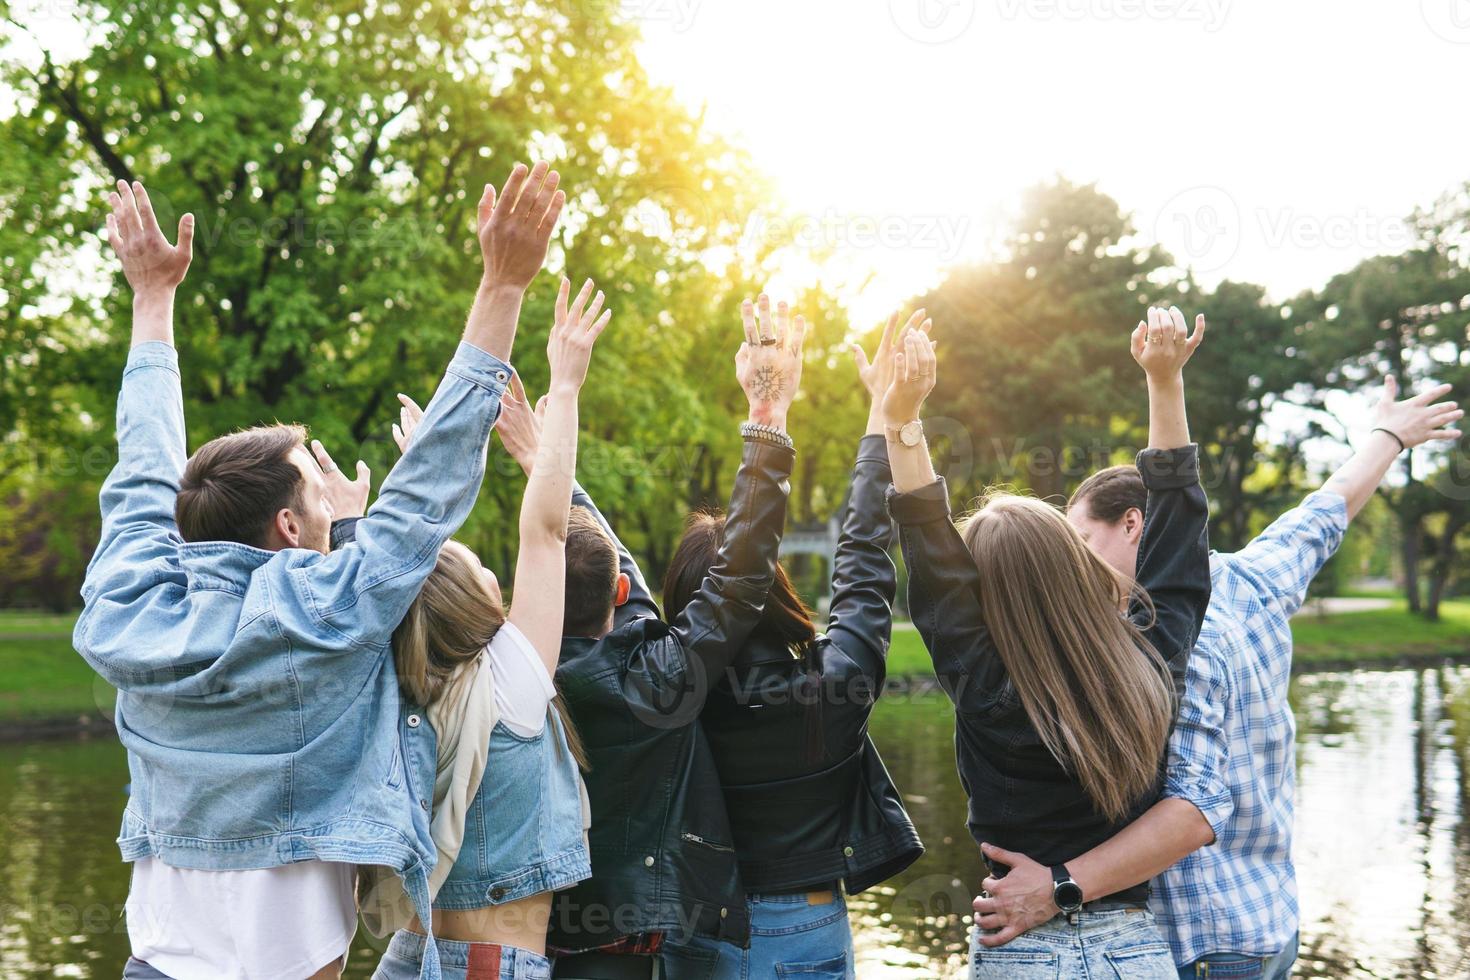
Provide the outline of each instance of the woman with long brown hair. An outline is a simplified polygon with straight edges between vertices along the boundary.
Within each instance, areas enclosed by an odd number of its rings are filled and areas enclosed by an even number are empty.
[[[845,897],[896,876],[922,854],[922,845],[868,733],[868,720],[883,686],[897,576],[887,550],[893,533],[882,503],[889,476],[878,404],[893,374],[892,350],[909,331],[924,333],[930,326],[920,309],[901,330],[898,315],[889,319],[871,365],[858,347],[853,352],[871,403],[866,433],[859,442],[832,570],[832,594],[826,633],[816,630],[810,613],[779,563],[760,620],[722,677],[710,678],[710,691],[700,719],[718,768],[750,919],[749,949],[698,939],[696,943],[718,954],[717,978],[794,976],[853,977],[853,951]],[[665,615],[678,616],[712,568],[724,533],[724,520],[715,514],[694,517],[672,560],[664,582]]]
[[[565,604],[565,545],[575,466],[579,391],[585,380],[592,347],[610,318],[589,279],[569,308],[569,283],[563,278],[548,346],[551,382],[544,412],[544,454],[528,480],[521,508],[513,600],[507,612],[495,577],[465,545],[446,543],[420,593],[393,635],[394,662],[405,700],[415,707],[405,723],[414,728],[427,720],[438,739],[431,827],[439,855],[429,883],[433,894],[433,930],[445,980],[470,976],[498,980],[550,978],[546,936],[554,892],[590,877],[580,745],[553,682],[560,655]],[[420,975],[426,940],[419,920],[406,915],[390,894],[364,896],[363,915],[375,933],[396,929],[375,975],[378,980],[402,980]],[[421,412],[405,397],[402,425],[393,427],[400,447],[407,445]]]
[[[979,940],[986,923],[978,923],[972,957],[974,978],[1103,975],[1173,978],[1173,960],[1147,909],[1147,885],[1104,896],[1083,895],[1063,863],[1106,839],[1151,806],[1159,797],[1165,747],[1188,657],[1208,604],[1210,588],[1206,503],[1185,415],[1182,369],[1205,335],[1202,315],[1190,336],[1179,309],[1152,309],[1132,334],[1132,354],[1147,375],[1150,441],[1137,462],[1149,492],[1136,579],[1129,581],[1096,556],[1058,510],[1036,499],[1005,493],[988,493],[982,507],[956,525],[950,520],[947,486],[934,473],[918,418],[937,376],[933,343],[920,333],[907,335],[883,408],[894,481],[888,507],[898,523],[909,581],[909,610],[932,656],[939,681],[956,705],[958,768],[969,799],[969,828],[997,877],[1005,874],[991,847],[1024,853],[1052,867],[1057,917],[1003,947],[989,948]]]

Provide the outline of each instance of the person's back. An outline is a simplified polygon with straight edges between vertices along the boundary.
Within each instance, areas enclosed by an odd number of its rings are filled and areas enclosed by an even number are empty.
[[[827,633],[816,632],[808,609],[780,567],[760,622],[712,691],[702,714],[729,815],[753,934],[748,951],[702,941],[721,958],[719,975],[763,976],[818,970],[850,976],[856,971],[846,896],[864,891],[903,871],[923,854],[922,844],[868,731],[868,721],[884,685],[896,583],[896,570],[887,552],[893,530],[883,502],[890,476],[878,404],[893,374],[892,350],[908,330],[928,330],[922,309],[900,330],[897,314],[886,325],[872,365],[856,347],[859,375],[873,398],[866,433],[859,443],[831,570],[832,593]],[[676,551],[665,580],[664,599],[669,613],[681,611],[709,566],[725,526],[719,517],[710,515],[692,522]]]
[[[1149,494],[1136,581],[1127,580],[1104,562],[1057,510],[1036,499],[996,493],[958,528],[950,522],[947,487],[935,474],[916,417],[935,380],[935,350],[927,338],[908,335],[902,370],[883,402],[894,479],[889,509],[898,522],[909,575],[909,607],[944,688],[956,705],[956,760],[969,801],[970,829],[993,871],[985,887],[1010,871],[993,846],[1035,854],[1054,869],[1062,915],[998,950],[985,941],[995,927],[978,918],[971,961],[975,980],[1043,969],[1069,976],[1114,969],[1129,975],[1170,969],[1171,961],[1146,906],[1147,891],[1124,891],[1087,903],[1063,862],[1154,803],[1161,787],[1166,743],[1187,659],[1208,603],[1207,504],[1198,477],[1197,448],[1189,441],[1181,370],[1204,336],[1203,317],[1189,336],[1180,311],[1152,309],[1131,337],[1132,354],[1148,378],[1150,447],[1138,455]]]
[[[73,634],[75,648],[118,692],[116,723],[133,779],[118,846],[136,871],[127,907],[135,958],[156,971],[162,961],[178,977],[333,972],[355,927],[352,865],[383,865],[402,875],[413,902],[427,914],[428,815],[419,792],[432,777],[432,758],[400,724],[399,701],[386,643],[441,544],[469,514],[483,470],[485,440],[511,369],[489,349],[508,352],[520,303],[473,311],[461,346],[427,411],[423,438],[384,484],[378,502],[358,527],[356,546],[328,553],[332,499],[366,501],[367,467],[349,484],[320,449],[313,461],[299,428],[273,425],[213,440],[186,462],[181,383],[172,338],[172,296],[188,265],[190,222],[183,222],[177,249],[164,240],[141,186],[119,185],[108,230],[135,291],[133,345],[118,402],[119,462],[101,490],[102,534],[83,587],[84,608]],[[501,244],[527,283],[544,257],[546,242],[532,237]],[[303,901],[322,915],[286,915]],[[517,191],[528,174],[520,167],[511,178]]]
[[[567,534],[568,616],[557,681],[588,751],[587,785],[592,808],[592,878],[557,897],[548,942],[560,951],[554,975],[579,980],[607,975],[682,977],[706,975],[714,956],[689,944],[697,935],[742,946],[749,942],[749,925],[719,779],[699,715],[707,695],[758,621],[774,576],[795,452],[784,430],[787,410],[799,384],[803,322],[763,345],[750,328],[735,363],[750,406],[741,462],[732,491],[728,533],[694,600],[665,624],[631,555],[583,492]]]

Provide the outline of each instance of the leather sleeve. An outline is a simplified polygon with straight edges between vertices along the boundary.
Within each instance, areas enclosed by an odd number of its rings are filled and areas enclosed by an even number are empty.
[[[850,491],[832,567],[832,592],[827,633],[831,640],[867,674],[882,681],[892,630],[892,605],[896,595],[896,571],[887,549],[892,545],[893,525],[885,506],[884,493],[892,479],[883,435],[867,435],[860,441]]]
[[[1212,592],[1207,528],[1208,502],[1199,481],[1197,445],[1167,450],[1143,450],[1136,462],[1148,493],[1143,530],[1140,542],[1136,579],[1152,601],[1153,613],[1137,598],[1130,606],[1129,616],[1144,629],[1145,636],[1168,664],[1176,690],[1182,694],[1189,653],[1195,645]]]
[[[934,483],[903,494],[890,487],[887,496],[889,512],[898,523],[902,551],[908,575],[909,613],[931,656],[939,682],[960,711],[976,712],[990,706],[1001,692],[1005,674],[992,637],[982,615],[978,594],[979,576],[976,564],[952,522],[946,484],[942,477]]]
[[[715,561],[699,590],[670,626],[691,659],[698,662],[707,678],[721,674],[738,652],[761,617],[774,577],[780,542],[783,534],[790,488],[789,479],[795,460],[795,451],[754,438],[746,439],[728,510],[723,544]]]

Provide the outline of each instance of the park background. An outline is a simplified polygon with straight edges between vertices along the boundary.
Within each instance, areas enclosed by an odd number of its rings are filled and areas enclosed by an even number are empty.
[[[1470,393],[1470,138],[1455,112],[1470,51],[1470,25],[1430,0],[1386,10],[1307,4],[1308,13],[1216,0],[812,3],[578,0],[282,4],[253,0],[192,2],[0,2],[0,731],[0,815],[17,831],[0,843],[0,971],[6,976],[107,976],[117,961],[126,873],[111,846],[127,771],[106,731],[111,695],[68,645],[80,581],[98,529],[96,493],[114,458],[112,411],[126,349],[130,296],[103,239],[104,188],[114,179],[144,179],[166,229],[186,210],[196,214],[195,256],[176,313],[191,448],[224,431],[272,419],[307,423],[340,460],[366,459],[378,483],[391,464],[395,392],[430,393],[459,335],[479,272],[470,223],[479,190],[521,159],[548,158],[561,171],[570,206],[523,314],[515,362],[533,394],[545,385],[543,346],[558,272],[597,278],[615,312],[584,392],[580,477],[657,582],[690,509],[723,503],[738,460],[742,399],[731,370],[740,299],[769,287],[816,323],[791,428],[798,445],[790,535],[813,546],[785,559],[800,588],[819,609],[826,589],[822,540],[844,494],[867,405],[846,345],[872,342],[889,309],[928,308],[942,363],[927,425],[959,508],[994,482],[1059,500],[1094,468],[1128,460],[1145,439],[1144,390],[1125,338],[1149,304],[1207,313],[1211,334],[1187,372],[1191,430],[1203,449],[1215,548],[1236,549],[1344,459],[1386,372],[1410,392],[1439,381]],[[1470,461],[1462,444],[1407,454],[1313,587],[1318,597],[1296,621],[1304,976],[1470,976],[1470,827],[1465,817],[1470,705]],[[890,665],[897,684],[873,726],[931,851],[912,874],[855,900],[864,977],[959,975],[968,897],[979,881],[953,769],[949,704],[923,690],[929,659],[911,628],[899,622]],[[461,535],[495,569],[509,568],[523,478],[496,443],[479,503]]]

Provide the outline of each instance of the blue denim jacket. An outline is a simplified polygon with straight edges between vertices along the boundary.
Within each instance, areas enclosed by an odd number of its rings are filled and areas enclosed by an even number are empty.
[[[401,706],[390,649],[390,636],[433,566],[439,550],[470,513],[484,473],[486,445],[512,370],[498,358],[462,343],[406,453],[385,480],[374,506],[356,528],[356,544],[326,556],[303,548],[272,552],[228,542],[183,543],[174,521],[175,498],[186,458],[184,421],[176,352],[156,341],[131,350],[116,413],[119,460],[101,491],[102,534],[82,588],[85,607],[74,632],[74,646],[117,691],[116,727],[128,755],[133,787],[118,840],[124,861],[154,856],[173,866],[217,870],[264,868],[310,859],[386,865],[399,872],[423,922],[430,922],[426,878],[435,858],[428,811],[434,772],[433,735]],[[429,954],[424,976],[439,977],[437,955]]]

